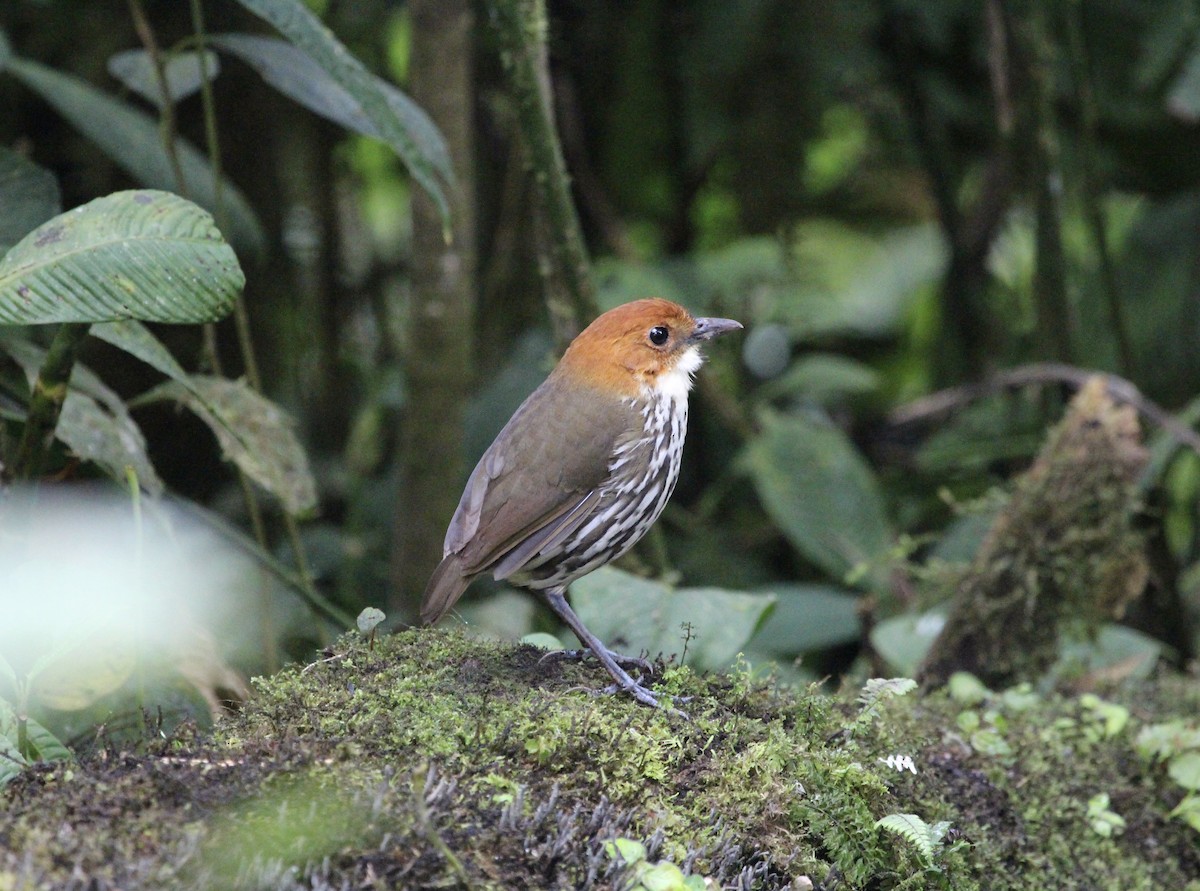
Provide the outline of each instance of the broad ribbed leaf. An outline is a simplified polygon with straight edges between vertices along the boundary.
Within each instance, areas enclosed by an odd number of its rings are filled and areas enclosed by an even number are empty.
[[[239,0],[240,4],[278,29],[290,42],[306,53],[356,100],[383,140],[393,146],[415,180],[430,196],[437,206],[444,225],[448,224],[449,208],[433,161],[418,144],[402,118],[396,114],[385,93],[379,89],[373,77],[360,63],[300,0]]]
[[[226,457],[231,460],[249,477],[279,499],[289,514],[301,514],[317,506],[315,485],[304,450],[294,432],[294,421],[278,405],[256,393],[245,382],[192,374],[186,386],[178,381],[166,382],[138,399],[137,404],[163,399],[178,400],[199,416],[215,433]]]
[[[236,56],[256,70],[266,82],[288,97],[317,114],[353,131],[388,142],[402,158],[407,147],[388,139],[379,126],[364,112],[362,104],[309,55],[292,44],[279,39],[246,34],[227,34],[209,37],[208,44]],[[447,182],[454,177],[446,144],[436,126],[426,113],[404,93],[383,79],[370,75],[370,82],[384,97],[393,114],[400,121],[419,151]]]
[[[766,412],[762,419],[762,431],[749,443],[740,460],[741,468],[751,476],[762,504],[782,532],[803,555],[839,581],[860,564],[877,564],[891,545],[891,533],[878,483],[868,465],[846,436],[833,425],[817,417],[785,416]],[[887,584],[882,572],[875,571],[867,579],[873,588]]]
[[[0,323],[96,322],[129,318],[159,322],[194,323],[217,320],[229,312],[245,280],[234,253],[217,230],[209,214],[190,202],[166,192],[133,191],[116,193],[56,217],[29,234],[0,261]]]
[[[195,52],[184,52],[171,55],[164,63],[164,74],[168,96],[164,99],[154,62],[145,49],[133,49],[118,53],[109,58],[107,67],[110,74],[129,88],[160,108],[166,107],[167,98],[173,103],[187,97],[199,90],[203,80],[199,54]],[[210,80],[216,77],[220,69],[218,59],[214,53],[205,53],[205,69]]]
[[[749,593],[711,588],[677,589],[661,583],[637,577],[611,567],[604,567],[576,581],[570,589],[575,610],[586,626],[602,640],[630,655],[646,652],[654,657],[660,654],[682,656],[685,663],[706,670],[720,670],[729,667],[769,615],[776,601],[774,595]]]
[[[216,213],[217,203],[213,168],[205,156],[186,140],[178,137],[174,143],[185,183],[178,183],[163,142],[158,120],[127,103],[96,89],[86,82],[30,61],[13,57],[7,69],[27,87],[36,92],[137,181],[148,187],[186,194],[210,212]],[[221,184],[225,231],[230,241],[249,256],[258,257],[263,253],[265,240],[262,228],[249,204],[235,185],[225,179]]]
[[[38,225],[60,212],[61,204],[57,180],[50,172],[9,149],[0,147],[0,209],[0,256]]]

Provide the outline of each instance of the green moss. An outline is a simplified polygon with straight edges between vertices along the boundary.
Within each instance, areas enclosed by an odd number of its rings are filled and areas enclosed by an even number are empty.
[[[453,633],[408,631],[369,647],[346,637],[323,660],[256,681],[256,699],[207,739],[178,738],[145,755],[109,754],[29,772],[8,787],[0,814],[0,879],[60,886],[76,871],[107,887],[287,888],[329,884],[495,888],[614,888],[656,869],[767,889],[788,887],[799,876],[849,889],[1182,887],[1200,866],[1194,831],[1168,817],[1170,788],[1132,753],[1133,722],[1113,736],[1097,731],[1097,710],[1070,699],[990,695],[973,706],[1008,745],[1008,756],[982,754],[964,739],[956,720],[964,706],[943,695],[875,700],[868,712],[855,699],[779,689],[747,670],[702,678],[685,668],[667,667],[656,685],[678,695],[691,720],[640,706],[627,697],[592,695],[607,679],[595,663],[558,661],[531,647],[478,642]],[[928,851],[875,823],[898,812],[953,825]],[[1103,839],[1089,826],[1088,801],[1103,790],[1126,825],[1122,833]],[[617,837],[642,846],[646,854],[634,865],[610,853]],[[896,753],[912,755],[917,774],[882,763]]]

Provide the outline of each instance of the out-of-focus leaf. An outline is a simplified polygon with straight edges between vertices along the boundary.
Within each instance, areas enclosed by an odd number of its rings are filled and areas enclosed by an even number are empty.
[[[683,296],[680,284],[671,273],[671,269],[678,269],[680,262],[669,260],[657,264],[628,262],[609,258],[599,258],[594,265],[592,278],[596,281],[598,307],[602,310],[608,310],[622,304],[651,295],[679,302]]]
[[[534,598],[527,593],[510,590],[501,590],[482,598],[476,599],[457,605],[452,616],[453,620],[462,622],[462,630],[472,635],[485,638],[511,640],[522,638],[535,623],[537,604]]]
[[[866,337],[887,336],[896,331],[910,307],[923,290],[936,284],[944,271],[947,253],[941,235],[932,224],[892,232],[880,240],[839,223],[815,221],[798,226],[792,249],[793,285],[775,295],[778,319],[788,324],[800,339],[824,338],[832,335]]]
[[[1193,124],[1200,120],[1200,49],[1196,49],[1191,54],[1170,89],[1166,99],[1166,105],[1169,113],[1187,123]]]
[[[126,467],[132,468],[143,488],[154,496],[162,493],[163,485],[148,457],[146,442],[123,400],[86,366],[77,363],[72,370],[70,389],[64,401],[55,431],[55,436],[82,459],[95,463],[115,480],[124,481]],[[29,381],[34,381],[45,358],[45,350],[19,335],[11,332],[0,337],[0,352],[9,354],[21,367]]]
[[[975,556],[986,534],[991,527],[1000,508],[1000,503],[998,499],[994,505],[989,503],[987,508],[960,515],[951,520],[929,553],[929,558],[951,563],[965,564],[970,562]]]
[[[775,378],[782,373],[787,366],[791,356],[791,344],[785,328],[781,324],[769,323],[752,327],[743,340],[742,353],[743,364],[758,378],[763,379]]]
[[[753,649],[776,656],[785,656],[814,651],[858,640],[861,632],[857,596],[844,589],[826,585],[806,584],[784,584],[761,589],[756,593],[772,593],[776,598],[776,608],[750,643]]]
[[[527,644],[550,651],[559,650],[563,649],[564,645],[558,637],[544,632],[535,632],[521,636],[520,643]]]
[[[1019,396],[1001,396],[977,401],[945,420],[921,446],[916,455],[916,464],[922,471],[934,475],[984,470],[995,462],[1028,459],[1034,455],[1045,437],[1045,422],[1041,408],[1035,401]]]
[[[107,68],[112,76],[159,108],[186,98],[199,90],[203,81],[203,75],[199,53],[187,51],[169,55],[164,64],[164,75],[168,96],[164,98],[153,60],[145,49],[131,49],[114,54],[108,61]],[[219,74],[220,66],[216,55],[207,51],[204,56],[207,75],[211,81]]]
[[[0,146],[0,206],[5,210],[0,216],[0,256],[36,227],[60,212],[61,202],[57,181],[53,174],[15,152]]]
[[[1138,92],[1147,92],[1157,89],[1165,80],[1193,40],[1200,17],[1200,12],[1192,0],[1160,0],[1145,8],[1150,17],[1141,40],[1140,52],[1134,71],[1134,82]]]
[[[193,323],[217,320],[229,312],[245,280],[235,254],[218,232],[210,216],[196,205],[170,193],[144,190],[115,193],[60,215],[34,230],[0,259],[0,324],[37,324],[53,322],[92,322],[132,318],[162,322]]]
[[[767,412],[761,418],[761,432],[749,443],[739,459],[740,469],[751,476],[763,506],[785,536],[804,556],[839,581],[860,564],[877,562],[890,547],[892,534],[876,478],[862,456],[843,433],[823,418],[788,416]],[[887,583],[882,571],[869,572],[866,583],[877,590]]]
[[[54,709],[64,711],[77,711],[83,709],[120,688],[132,675],[136,666],[136,654],[127,647],[105,641],[101,635],[91,635],[82,638],[79,642],[43,668],[33,677],[32,690],[37,702]]]
[[[884,620],[874,627],[869,635],[874,650],[887,662],[889,669],[900,675],[913,676],[944,624],[945,616],[938,612],[929,612],[918,615],[901,615]]]
[[[175,146],[185,182],[182,187],[177,182],[155,118],[132,106],[96,89],[84,81],[31,61],[12,57],[7,70],[24,85],[38,94],[133,178],[149,188],[185,193],[214,215],[217,207],[213,168],[207,158],[186,140],[177,137]],[[232,182],[223,179],[221,188],[226,218],[223,222],[226,236],[238,249],[255,258],[263,255],[265,239],[262,227],[246,199]]]
[[[364,110],[362,104],[307,53],[290,43],[279,39],[247,34],[224,34],[210,37],[208,42],[219,49],[231,53],[255,69],[266,82],[304,107],[350,130],[385,141],[403,158],[406,147],[388,139],[380,127]],[[451,163],[443,137],[425,111],[404,93],[381,78],[370,76],[370,83],[385,99],[390,110],[402,124],[419,151],[446,181],[454,179]]]
[[[794,362],[786,372],[762,388],[762,397],[770,399],[786,396],[800,397],[808,401],[824,404],[847,397],[872,393],[879,388],[881,381],[879,373],[868,365],[853,359],[833,353],[812,353]]]
[[[587,627],[607,644],[632,655],[644,651],[652,656],[679,654],[685,663],[705,670],[719,670],[729,666],[769,615],[777,599],[772,594],[755,594],[711,588],[676,589],[661,583],[636,577],[611,567],[604,567],[576,581],[571,587],[571,596],[576,612]]]
[[[55,431],[56,437],[66,444],[75,455],[101,466],[114,480],[124,481],[126,467],[132,468],[141,486],[154,496],[162,493],[164,487],[148,457],[146,443],[140,429],[126,411],[116,414],[107,411],[93,398],[78,392],[69,392],[64,402]]]
[[[1172,758],[1168,766],[1168,774],[1178,785],[1187,790],[1192,791],[1200,790],[1200,752],[1193,751],[1180,754]]]
[[[438,207],[444,225],[448,225],[449,207],[439,178],[448,179],[448,164],[441,168],[418,142],[410,128],[409,119],[397,113],[387,94],[379,88],[377,81],[300,0],[237,0],[243,7],[273,25],[293,44],[305,53],[357,102],[365,116],[377,130],[377,135],[394,148],[416,181],[429,195]]]
[[[1094,641],[1065,638],[1061,643],[1059,659],[1050,672],[1054,675],[1105,672],[1119,667],[1122,678],[1146,679],[1150,676],[1166,647],[1158,640],[1127,626],[1112,623],[1103,626]]]
[[[306,454],[294,432],[294,421],[275,403],[256,393],[245,382],[193,374],[187,387],[177,381],[168,381],[138,398],[137,404],[167,399],[181,402],[200,417],[215,433],[226,457],[235,463],[249,477],[277,498],[289,513],[302,514],[314,508],[317,504],[315,485]]]

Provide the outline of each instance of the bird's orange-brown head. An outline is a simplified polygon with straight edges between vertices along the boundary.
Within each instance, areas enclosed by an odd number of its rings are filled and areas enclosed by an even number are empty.
[[[698,346],[714,336],[743,327],[737,321],[719,318],[695,318],[682,306],[661,298],[649,298],[624,304],[600,315],[570,343],[555,372],[622,397],[635,397],[649,393],[673,397],[686,395],[692,375],[702,362]]]

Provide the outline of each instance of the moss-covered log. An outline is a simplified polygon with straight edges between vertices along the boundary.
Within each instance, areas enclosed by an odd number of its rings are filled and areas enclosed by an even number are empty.
[[[859,700],[780,689],[743,671],[703,678],[679,667],[660,670],[656,686],[688,697],[689,722],[626,699],[588,694],[607,680],[596,665],[547,660],[533,647],[482,643],[451,633],[410,630],[375,646],[347,638],[315,664],[259,681],[255,700],[212,735],[168,738],[148,754],[108,748],[80,761],[29,770],[0,793],[0,888],[448,888],[629,888],[650,874],[679,878],[670,888],[839,889],[1185,889],[1200,891],[1200,851],[1195,830],[1168,815],[1183,794],[1162,769],[1140,761],[1132,742],[1141,720],[1197,712],[1200,687],[1192,678],[1130,692],[1134,715],[1123,725],[1088,703],[1017,692],[966,705],[942,693]],[[1097,833],[1088,805],[1100,791],[1124,821],[1124,832]],[[984,715],[982,731],[962,731],[965,711]]]
[[[1011,499],[997,517],[969,570],[961,580],[941,634],[934,642],[919,675],[926,684],[943,684],[954,671],[965,670],[998,687],[1040,677],[1055,660],[1063,634],[1086,635],[1094,633],[1102,622],[1120,615],[1127,603],[1142,592],[1148,573],[1143,540],[1134,523],[1140,506],[1136,482],[1146,460],[1133,408],[1114,404],[1101,377],[1092,378],[1073,399],[1062,422],[1051,433],[1032,467],[1019,479]]]

